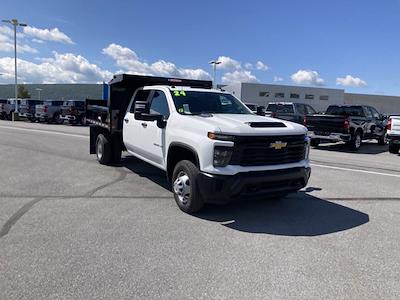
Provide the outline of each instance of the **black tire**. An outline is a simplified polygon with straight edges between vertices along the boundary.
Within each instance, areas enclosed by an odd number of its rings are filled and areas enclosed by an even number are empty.
[[[361,146],[362,140],[362,136],[360,132],[358,131],[357,131],[352,138],[353,139],[349,142],[349,146],[352,151],[358,151]]]
[[[111,146],[110,142],[107,137],[102,134],[97,135],[96,144],[96,155],[97,159],[100,164],[107,165],[111,163]]]
[[[400,145],[395,144],[391,143],[389,145],[389,152],[393,154],[398,154],[400,149]]]
[[[387,144],[386,135],[385,133],[384,135],[378,138],[378,145],[385,145]]]
[[[61,119],[61,114],[59,113],[55,113],[53,117],[53,122],[57,124],[63,124],[64,122],[65,121]]]
[[[204,202],[199,192],[197,184],[197,180],[199,172],[198,168],[190,161],[186,160],[182,160],[176,164],[173,172],[172,181],[172,191],[173,191],[175,200],[178,206],[182,211],[190,214],[198,211],[204,206]]]
[[[112,149],[111,158],[112,162],[117,163],[121,161],[122,152],[121,145],[119,141],[114,141],[112,144]]]
[[[318,147],[320,143],[320,139],[311,139],[310,144],[312,147]]]
[[[36,119],[34,118],[29,118],[29,120],[31,123],[35,123],[36,121]]]

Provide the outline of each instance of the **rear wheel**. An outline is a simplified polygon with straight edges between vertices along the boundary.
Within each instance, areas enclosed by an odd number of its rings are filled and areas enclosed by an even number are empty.
[[[190,161],[186,160],[178,162],[174,169],[172,180],[172,188],[174,195],[175,200],[179,208],[183,211],[187,213],[193,213],[198,211],[204,206],[204,202],[199,192],[197,184],[197,180],[199,172],[198,168]]]
[[[63,119],[61,119],[61,114],[57,113],[56,113],[53,118],[54,123],[59,124],[63,124],[64,120],[63,122]]]
[[[362,142],[362,137],[360,132],[358,130],[354,135],[352,139],[349,143],[350,149],[354,151],[358,151],[361,146]]]
[[[400,145],[394,144],[391,142],[389,145],[389,152],[393,154],[398,154],[400,149]]]
[[[320,139],[311,139],[310,144],[312,147],[318,147],[320,143]]]
[[[96,141],[96,153],[97,159],[100,164],[102,164],[106,165],[111,163],[111,146],[110,142],[107,138],[107,137],[102,134],[98,134]]]

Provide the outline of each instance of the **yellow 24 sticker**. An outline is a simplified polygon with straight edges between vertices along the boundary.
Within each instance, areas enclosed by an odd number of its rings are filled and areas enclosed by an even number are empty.
[[[185,91],[181,90],[182,91],[175,90],[174,92],[174,96],[178,96],[176,97],[181,96],[186,96],[186,95]]]

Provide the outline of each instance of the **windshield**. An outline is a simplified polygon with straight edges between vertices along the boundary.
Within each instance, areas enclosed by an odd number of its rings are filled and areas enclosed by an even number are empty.
[[[267,108],[267,111],[269,111],[277,113],[294,113],[293,106],[292,104],[269,104]]]
[[[333,115],[352,116],[364,116],[363,108],[360,106],[329,106],[326,112],[326,114]]]
[[[174,103],[177,110],[180,114],[205,114],[209,113],[216,114],[251,114],[251,112],[246,106],[233,96],[229,94],[220,93],[206,92],[176,90],[171,92]]]

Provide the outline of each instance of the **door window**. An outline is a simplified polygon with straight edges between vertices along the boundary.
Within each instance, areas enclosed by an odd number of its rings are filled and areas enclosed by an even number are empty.
[[[165,93],[162,91],[155,90],[153,94],[153,95],[150,106],[150,113],[153,114],[158,114],[163,115],[166,119],[168,118],[170,113],[169,110],[167,99]]]
[[[306,115],[306,112],[305,105],[301,104],[298,104],[298,112],[302,115]]]
[[[379,113],[375,108],[371,107],[370,108],[372,115],[375,119],[379,119],[380,118],[380,114]]]
[[[372,114],[369,108],[367,107],[365,107],[364,110],[367,118],[372,118]]]
[[[130,109],[130,113],[134,113],[135,107],[135,102],[138,101],[147,101],[150,93],[150,90],[138,90],[135,96],[134,100],[131,105]]]
[[[307,110],[307,114],[309,115],[316,114],[316,112],[313,107],[312,107],[308,105],[306,105]]]

